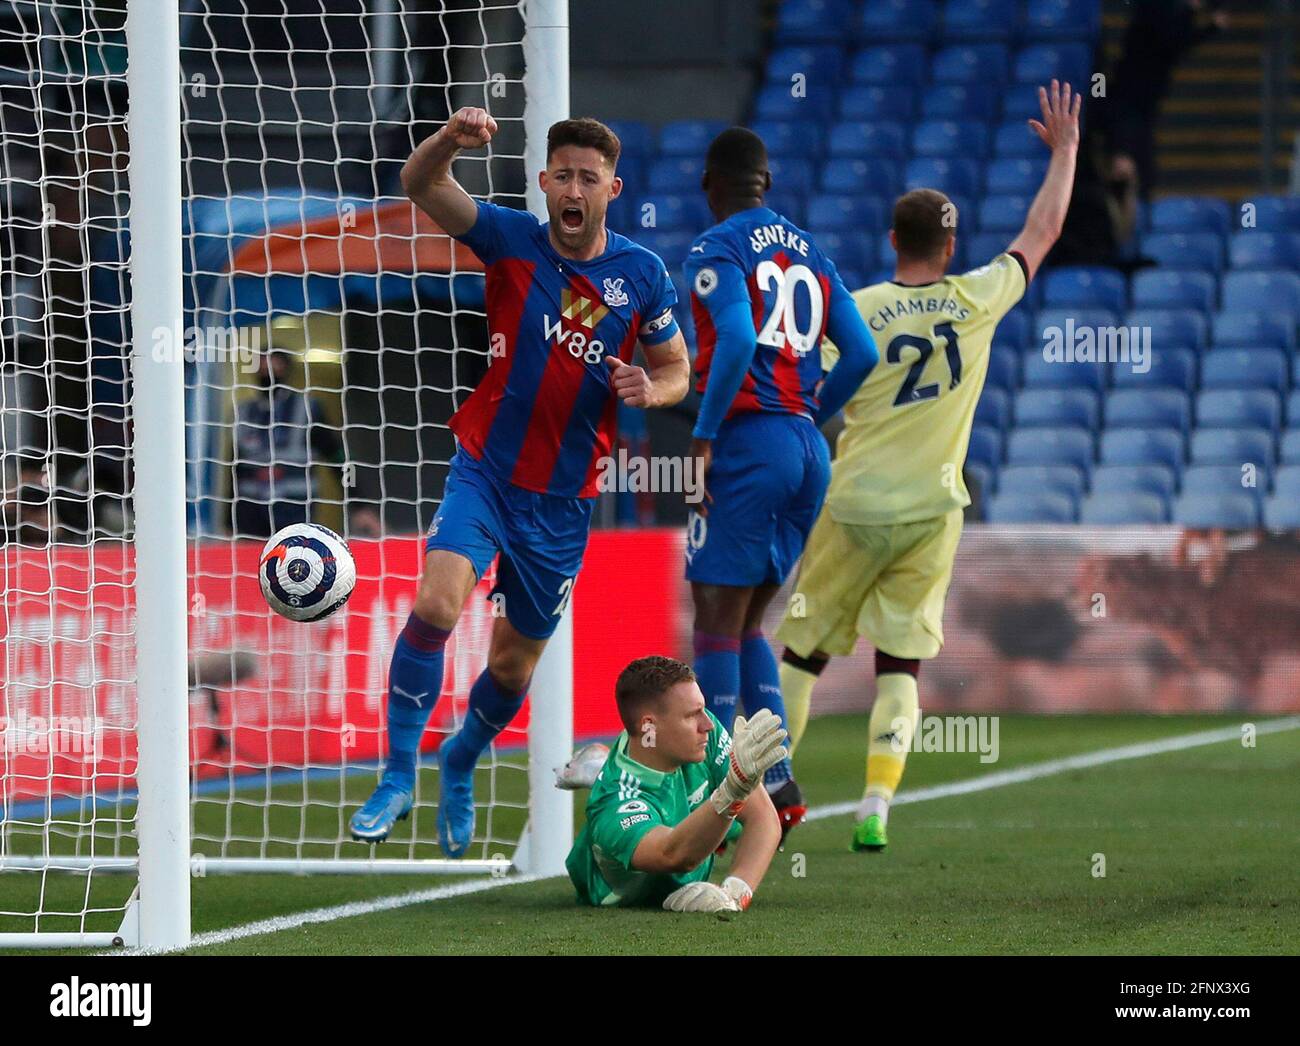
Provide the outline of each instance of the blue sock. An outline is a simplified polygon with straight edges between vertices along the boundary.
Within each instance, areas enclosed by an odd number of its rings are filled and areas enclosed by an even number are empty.
[[[730,731],[735,714],[741,674],[740,661],[740,642],[738,638],[712,635],[696,631],[694,635],[694,670],[709,711]]]
[[[741,698],[746,716],[751,717],[760,709],[768,709],[778,716],[783,727],[787,726],[785,709],[780,686],[778,666],[769,644],[759,628],[743,634],[740,650],[740,664]],[[765,775],[765,785],[773,791],[792,777],[791,761],[787,758],[770,768]]]
[[[425,729],[441,691],[443,679],[444,646],[451,632],[427,623],[412,613],[397,640],[390,667],[387,724],[389,754],[384,776],[393,778],[409,789],[414,785],[418,749]]]
[[[445,759],[450,768],[461,771],[472,770],[481,754],[498,734],[511,722],[522,706],[528,691],[528,683],[520,692],[513,692],[502,687],[485,668],[477,678],[471,689],[465,721],[460,731],[448,741]]]

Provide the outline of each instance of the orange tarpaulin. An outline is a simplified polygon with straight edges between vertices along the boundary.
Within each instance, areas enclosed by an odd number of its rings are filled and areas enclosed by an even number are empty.
[[[483,273],[484,265],[470,249],[449,238],[430,218],[407,200],[366,208],[343,202],[338,214],[272,230],[262,238],[250,241],[235,253],[231,267],[232,275],[279,275],[371,273]]]

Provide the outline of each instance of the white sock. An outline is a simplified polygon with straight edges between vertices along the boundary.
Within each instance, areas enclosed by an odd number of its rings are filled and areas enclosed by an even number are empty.
[[[857,818],[860,822],[873,815],[879,815],[883,824],[888,824],[889,802],[879,795],[865,795],[857,809]]]

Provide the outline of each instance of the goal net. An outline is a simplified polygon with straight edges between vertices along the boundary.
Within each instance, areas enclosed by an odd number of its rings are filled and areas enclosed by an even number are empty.
[[[524,172],[542,167],[545,127],[567,114],[567,10],[556,0],[182,0],[173,45],[179,65],[180,187],[171,201],[143,195],[157,144],[139,98],[151,97],[139,61],[166,38],[144,18],[153,0],[111,0],[20,1],[0,13],[0,163],[5,171],[0,234],[0,448],[4,464],[3,675],[0,679],[0,944],[146,942],[135,879],[162,857],[146,844],[153,792],[138,764],[158,697],[146,681],[159,652],[183,651],[188,730],[186,870],[195,877],[228,872],[559,872],[572,830],[571,804],[550,785],[571,744],[571,639],[565,622],[539,668],[529,703],[479,764],[475,842],[466,860],[446,861],[437,846],[435,747],[461,723],[470,686],[484,665],[495,609],[484,577],[449,644],[444,688],[427,732],[414,812],[381,847],[351,841],[347,820],[374,787],[385,754],[384,705],[391,648],[411,608],[429,526],[456,446],[446,422],[489,363],[483,265],[415,209],[400,191],[399,170],[414,146],[463,104],[488,107],[501,129],[489,148],[460,157],[453,172],[472,195],[521,208],[533,203]],[[317,624],[291,623],[266,608],[255,575],[261,547],[272,532],[301,520],[322,523],[347,538],[357,562],[358,586],[345,608]],[[166,641],[150,623],[140,577],[155,559],[146,537],[162,506],[183,516],[185,626]],[[183,463],[171,488],[142,477],[168,450],[141,418],[144,372],[183,395]],[[143,330],[141,304],[165,302],[143,256],[174,201],[183,304]]]

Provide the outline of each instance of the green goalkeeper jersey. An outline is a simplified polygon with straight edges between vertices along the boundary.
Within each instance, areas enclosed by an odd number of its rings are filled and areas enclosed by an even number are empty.
[[[566,866],[580,902],[598,906],[631,905],[659,905],[670,892],[686,884],[707,879],[714,863],[712,854],[690,873],[658,874],[633,870],[632,857],[641,839],[655,826],[675,827],[708,798],[727,773],[731,738],[710,712],[713,727],[703,762],[684,765],[668,774],[635,762],[627,753],[628,737],[626,731],[619,736],[591,789],[586,808],[586,822],[567,858]],[[739,824],[733,822],[728,838],[739,831]]]

